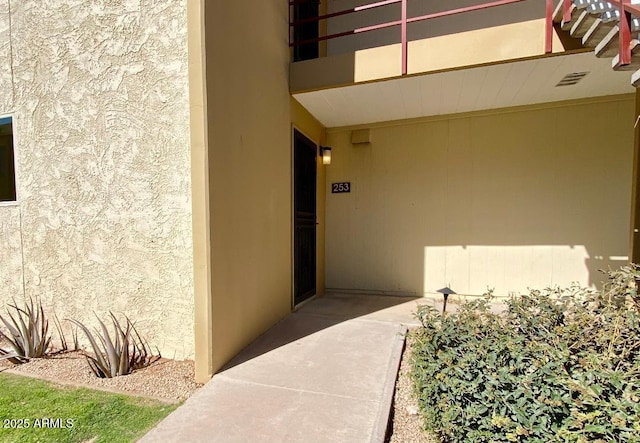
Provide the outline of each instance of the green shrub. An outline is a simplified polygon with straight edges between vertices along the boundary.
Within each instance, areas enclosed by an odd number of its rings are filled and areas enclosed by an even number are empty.
[[[492,295],[462,305],[458,313],[442,315],[429,307],[420,308],[417,315],[423,326],[418,329],[413,357],[413,375],[426,427],[440,433],[442,440],[449,442],[640,442],[640,316],[636,283],[639,273],[638,267],[632,266],[608,273],[608,281],[601,292],[577,287],[531,291],[527,296],[511,297],[503,314],[495,314],[490,311]]]

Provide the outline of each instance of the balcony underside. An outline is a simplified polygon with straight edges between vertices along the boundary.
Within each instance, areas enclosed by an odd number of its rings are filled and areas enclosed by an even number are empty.
[[[336,127],[485,110],[593,97],[631,93],[636,89],[630,84],[628,73],[612,71],[610,59],[595,58],[591,51],[569,54],[555,55],[497,64],[404,77],[298,93],[292,95],[326,127]],[[556,86],[565,75],[578,72],[589,72],[586,76],[574,86]]]

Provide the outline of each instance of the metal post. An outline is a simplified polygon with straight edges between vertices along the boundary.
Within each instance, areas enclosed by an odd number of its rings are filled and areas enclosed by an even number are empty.
[[[552,46],[553,44],[553,0],[546,0],[546,11],[545,34],[545,53],[551,53],[553,48]]]
[[[632,20],[631,13],[625,10],[625,4],[629,4],[631,0],[622,0],[619,5],[620,16],[619,27],[619,55],[618,66],[629,65],[631,62],[631,51],[630,44],[631,40],[630,25]]]
[[[401,5],[401,34],[402,56],[402,75],[407,75],[407,57],[408,53],[407,34],[407,0],[402,0]]]
[[[571,21],[571,10],[572,4],[571,0],[563,0],[563,18],[562,22],[567,23]]]

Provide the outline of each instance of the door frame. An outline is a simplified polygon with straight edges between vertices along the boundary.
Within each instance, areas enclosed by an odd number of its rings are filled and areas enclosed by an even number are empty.
[[[318,294],[318,288],[317,273],[318,265],[317,261],[318,257],[318,236],[316,227],[315,239],[316,247],[315,253],[316,257],[315,274],[316,285],[315,294],[297,304],[295,302],[295,268],[296,264],[295,247],[295,220],[296,216],[295,209],[295,135],[296,131],[305,137],[314,144],[316,156],[316,200],[315,202],[316,224],[318,216],[318,170],[319,172],[318,162],[319,142],[302,129],[297,124],[292,124],[290,129],[291,145],[291,224],[291,307],[292,311],[296,311],[306,304],[314,300]]]

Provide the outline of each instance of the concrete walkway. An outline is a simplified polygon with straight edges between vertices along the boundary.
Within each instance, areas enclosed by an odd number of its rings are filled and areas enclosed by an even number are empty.
[[[335,294],[322,297],[309,303],[277,324],[245,349],[208,383],[139,441],[144,443],[157,442],[306,442],[384,442],[393,395],[395,379],[404,341],[405,324],[417,324],[412,315],[420,299],[352,294]]]

